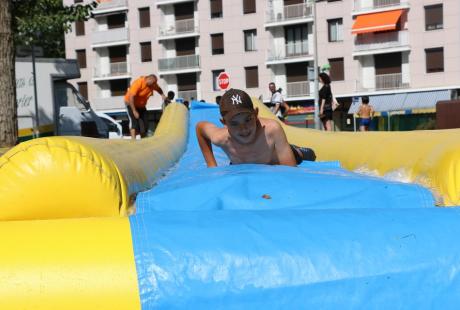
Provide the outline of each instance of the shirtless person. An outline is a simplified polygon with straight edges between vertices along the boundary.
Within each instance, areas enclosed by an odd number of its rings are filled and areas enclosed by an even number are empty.
[[[362,103],[360,106],[357,115],[361,118],[360,123],[360,131],[368,131],[372,119],[374,115],[374,111],[371,105],[369,105],[369,97],[364,95],[361,99]]]
[[[310,160],[314,161],[316,157],[313,151],[307,148],[301,148],[289,145],[285,134],[279,123],[273,120],[258,117],[258,108],[254,109],[251,99],[248,94],[241,90],[237,89],[229,89],[222,97],[220,104],[221,121],[224,127],[220,128],[209,122],[199,122],[196,127],[197,138],[206,163],[208,167],[216,167],[217,165],[212,149],[212,144],[222,148],[229,158],[232,164],[242,164],[246,163],[280,165],[295,166],[304,160]]]

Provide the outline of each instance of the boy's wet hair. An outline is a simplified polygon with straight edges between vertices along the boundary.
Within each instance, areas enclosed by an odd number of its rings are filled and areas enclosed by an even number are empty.
[[[369,102],[369,97],[367,96],[363,96],[362,95],[361,100],[363,104],[368,104]]]
[[[233,88],[224,93],[220,101],[220,112],[223,117],[232,117],[237,114],[245,112],[253,113],[254,109],[251,98],[247,93],[242,90],[238,89],[233,89]]]

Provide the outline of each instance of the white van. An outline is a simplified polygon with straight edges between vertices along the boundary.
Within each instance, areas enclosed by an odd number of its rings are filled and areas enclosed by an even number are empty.
[[[23,141],[38,136],[61,135],[82,135],[103,138],[122,138],[121,125],[107,115],[93,111],[89,103],[67,80],[81,77],[77,60],[39,58],[35,60],[37,99],[34,95],[34,85],[32,63],[31,58],[16,58],[16,85],[18,112],[19,141]]]

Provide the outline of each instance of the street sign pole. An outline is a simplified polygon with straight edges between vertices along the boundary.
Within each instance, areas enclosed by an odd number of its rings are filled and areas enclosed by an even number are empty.
[[[37,93],[36,72],[35,59],[35,47],[33,42],[32,45],[32,49],[31,53],[32,59],[33,79],[34,98],[35,112],[35,132],[34,134],[36,138],[40,137],[40,133],[39,126],[40,122],[39,121],[38,98]]]
[[[318,74],[319,76],[318,67],[318,51],[317,28],[317,17],[316,4],[316,0],[313,0],[313,35],[314,43],[313,41],[314,49],[314,119],[315,129],[320,129],[319,106],[319,87]]]

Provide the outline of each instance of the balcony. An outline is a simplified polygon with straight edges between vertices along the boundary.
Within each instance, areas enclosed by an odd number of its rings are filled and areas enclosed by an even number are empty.
[[[156,3],[157,6],[166,5],[171,5],[181,3],[190,2],[194,2],[194,0],[157,0]]]
[[[127,0],[99,0],[98,6],[91,12],[95,15],[100,14],[104,14],[113,12],[122,11],[128,10],[128,7]]]
[[[97,96],[99,97],[95,98],[91,101],[91,105],[94,109],[98,111],[117,110],[125,110],[124,97],[124,96],[103,97]]]
[[[186,100],[188,101],[197,100],[197,90],[190,90],[188,91],[178,91],[177,98],[183,98],[184,102]]]
[[[287,98],[298,97],[305,97],[310,95],[310,83],[307,81],[302,81],[300,82],[294,82],[288,83],[286,84],[287,90]]]
[[[402,73],[399,73],[395,74],[390,74],[376,75],[375,78],[376,90],[383,90],[394,89],[407,88],[409,87],[408,83],[403,83]]]
[[[198,23],[193,19],[188,19],[186,20],[178,20],[174,22],[176,23],[170,24],[165,24],[159,27],[159,31],[158,40],[175,39],[189,37],[198,36],[199,32]]]
[[[403,82],[403,73],[395,73],[393,74],[389,74],[375,75],[375,83],[371,86],[367,85],[363,85],[363,83],[360,83],[357,88],[358,91],[381,91],[399,89],[409,88],[410,84],[407,82]]]
[[[99,66],[94,69],[94,73],[93,78],[94,81],[99,80],[105,80],[125,78],[129,78],[130,74],[127,62],[118,62],[114,63],[111,63],[107,66]]]
[[[269,65],[290,63],[299,62],[309,61],[313,59],[313,55],[310,55],[308,45],[308,41],[299,41],[301,42],[289,43],[284,45],[276,45],[269,50],[268,52],[266,64]]]
[[[295,24],[309,22],[313,21],[312,9],[312,5],[309,3],[305,3],[290,5],[284,5],[284,2],[280,1],[274,1],[267,11],[265,27],[274,27]]]
[[[159,74],[164,75],[170,74],[187,73],[196,72],[200,71],[200,55],[187,55],[185,56],[179,56],[168,58],[163,58],[158,60]]]
[[[104,47],[123,44],[129,44],[129,33],[128,28],[117,28],[101,31],[94,30],[91,35],[91,47],[95,48],[100,47]]]
[[[382,53],[395,52],[407,50],[410,50],[409,41],[409,35],[408,31],[396,31],[392,32],[380,32],[357,35],[354,42],[354,49],[353,56],[365,55]]]
[[[409,0],[375,0],[371,1],[367,0],[354,0],[353,14],[360,14],[364,13],[375,12],[405,8],[409,8]]]

